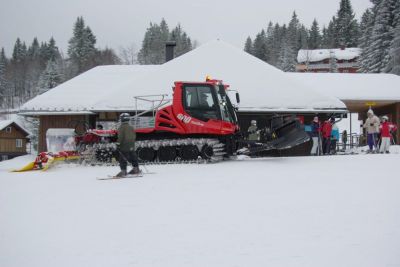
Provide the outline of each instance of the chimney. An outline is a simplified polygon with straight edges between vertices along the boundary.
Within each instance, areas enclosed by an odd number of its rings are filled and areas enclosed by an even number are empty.
[[[165,45],[165,53],[166,59],[165,57],[165,62],[167,62],[173,59],[174,57],[174,47],[176,46],[176,42],[174,41],[167,41]]]

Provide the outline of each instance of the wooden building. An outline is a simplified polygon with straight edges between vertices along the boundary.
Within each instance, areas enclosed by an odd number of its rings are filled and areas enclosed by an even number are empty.
[[[15,122],[11,120],[7,120],[3,121],[0,121],[0,161],[14,158],[14,157],[23,155],[27,154],[26,146],[27,148],[27,143],[29,139],[27,138],[29,134],[25,129]]]
[[[250,123],[251,118],[258,120],[261,126],[265,118],[274,114],[298,114],[343,113],[347,112],[346,107],[339,99],[318,93],[289,77],[285,73],[245,52],[222,41],[216,40],[203,45],[177,58],[158,66],[144,65],[120,66],[98,66],[36,97],[23,105],[20,111],[20,115],[33,116],[40,118],[39,143],[39,151],[46,150],[45,138],[47,129],[52,128],[74,128],[79,132],[85,128],[94,128],[97,123],[116,121],[120,113],[127,112],[133,114],[138,110],[149,110],[153,103],[136,101],[139,96],[166,96],[167,100],[172,98],[174,81],[204,81],[207,75],[217,79],[221,79],[228,84],[233,92],[240,92],[241,99],[238,113],[241,129],[246,130]]]

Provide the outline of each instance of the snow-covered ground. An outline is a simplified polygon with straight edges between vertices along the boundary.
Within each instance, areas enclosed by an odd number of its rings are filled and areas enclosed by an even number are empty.
[[[150,266],[155,267],[204,266],[289,266],[326,267],[348,266],[355,267],[400,266],[400,183],[399,170],[400,154],[393,153],[388,155],[364,155],[249,159],[212,164],[147,166],[149,170],[157,174],[147,174],[143,178],[99,181],[96,177],[117,173],[118,167],[87,167],[75,165],[58,165],[46,172],[8,173],[9,169],[20,166],[29,161],[28,156],[0,163],[0,266],[10,267],[83,266]]]

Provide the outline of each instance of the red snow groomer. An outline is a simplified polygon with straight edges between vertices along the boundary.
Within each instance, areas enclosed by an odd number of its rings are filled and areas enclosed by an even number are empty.
[[[195,161],[199,160],[212,161],[218,161],[226,157],[237,153],[250,154],[273,149],[286,149],[310,140],[300,125],[297,119],[291,117],[277,116],[271,120],[271,127],[263,130],[265,138],[260,142],[248,142],[245,137],[240,131],[236,113],[237,109],[232,103],[228,95],[229,87],[220,80],[208,79],[204,82],[190,82],[176,81],[173,90],[173,100],[166,100],[164,95],[160,95],[158,100],[150,99],[155,96],[136,97],[136,107],[138,101],[146,101],[151,104],[151,108],[138,110],[131,118],[130,122],[136,130],[137,138],[136,149],[140,162],[154,162]],[[113,156],[118,156],[116,143],[117,135],[117,124],[114,130],[89,130],[82,136],[75,138],[83,158],[89,161],[111,162]],[[236,102],[240,101],[238,92],[236,94]]]

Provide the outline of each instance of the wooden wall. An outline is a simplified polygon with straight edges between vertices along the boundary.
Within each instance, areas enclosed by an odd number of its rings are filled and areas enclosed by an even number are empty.
[[[94,121],[92,117],[88,115],[49,115],[47,116],[40,116],[39,137],[38,152],[47,151],[46,140],[46,133],[49,128],[73,128],[79,133],[84,133],[86,127],[92,128],[96,128],[93,122]]]
[[[12,124],[8,127],[11,127],[11,132],[7,132],[6,129],[7,127],[0,131],[0,153],[3,154],[20,154],[18,155],[26,154],[26,147],[27,139],[25,134],[20,128],[15,126],[15,124]],[[22,147],[17,148],[16,145],[16,140],[21,138],[22,142]]]

